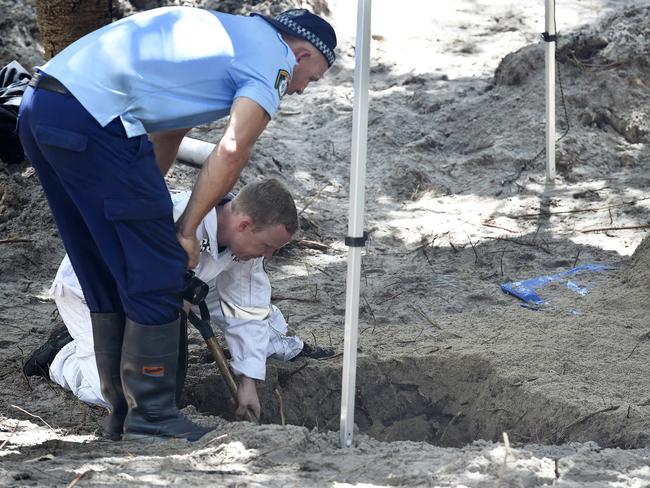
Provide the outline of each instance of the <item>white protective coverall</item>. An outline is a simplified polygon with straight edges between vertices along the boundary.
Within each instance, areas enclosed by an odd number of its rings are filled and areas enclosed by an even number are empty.
[[[220,327],[224,334],[232,358],[230,365],[235,374],[261,380],[265,379],[267,356],[287,361],[295,356],[303,349],[303,341],[297,336],[287,336],[287,324],[280,310],[271,304],[271,286],[264,268],[263,258],[241,261],[236,260],[229,249],[218,251],[217,238],[217,213],[214,208],[206,216],[197,230],[197,237],[201,245],[199,264],[195,270],[196,276],[208,284],[210,290],[206,300],[212,318]],[[83,292],[67,255],[61,264],[50,290],[54,298],[61,316],[73,340],[61,349],[50,365],[49,373],[52,380],[73,393],[84,402],[108,407],[102,396],[95,358],[90,313],[83,296]],[[190,191],[172,193],[175,220],[179,218],[189,201]]]

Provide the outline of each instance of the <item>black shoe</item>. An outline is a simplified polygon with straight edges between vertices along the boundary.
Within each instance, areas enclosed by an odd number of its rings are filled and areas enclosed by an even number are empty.
[[[128,412],[124,425],[124,437],[129,440],[148,436],[182,438],[195,442],[211,430],[193,423],[179,412],[176,404],[179,359],[180,319],[163,325],[149,326],[138,324],[127,318],[123,344],[121,364],[121,375],[124,392],[128,405]]]
[[[24,374],[29,377],[32,376],[41,376],[49,379],[49,368],[57,353],[67,344],[73,340],[64,324],[56,328],[44,344],[35,350],[26,361],[23,367]]]
[[[318,346],[312,348],[309,344],[305,343],[300,353],[290,360],[291,361],[302,358],[302,357],[314,359],[322,359],[334,356],[336,351],[332,348],[322,348]]]

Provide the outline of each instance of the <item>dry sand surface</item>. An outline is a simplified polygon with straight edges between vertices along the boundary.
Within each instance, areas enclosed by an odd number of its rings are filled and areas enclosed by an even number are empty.
[[[194,445],[183,441],[113,443],[96,437],[104,415],[41,378],[27,380],[21,373],[22,360],[61,322],[46,291],[64,252],[36,179],[28,164],[0,168],[1,331],[0,344],[0,486],[375,486],[650,487],[650,238],[646,237],[650,220],[650,126],[650,9],[645,2],[602,0],[557,0],[558,57],[563,98],[558,88],[558,176],[553,186],[544,182],[544,111],[543,0],[458,0],[451,2],[374,0],[365,224],[369,237],[362,264],[359,351],[355,421],[359,429],[351,449],[338,448],[342,358],[270,364],[266,383],[258,385],[264,411],[263,426],[234,421],[222,381],[197,335],[192,335],[185,412],[216,430]],[[325,10],[339,30],[339,60],[325,79],[301,97],[285,98],[278,116],[261,137],[241,182],[267,174],[281,179],[294,191],[302,219],[302,236],[270,262],[274,303],[284,311],[292,328],[311,344],[331,346],[342,353],[347,249],[342,243],[347,230],[356,1],[310,1],[309,5]],[[0,23],[11,49],[38,63],[31,3],[0,2],[16,21]],[[501,291],[500,284],[558,274],[587,263],[606,266],[605,272],[585,271],[554,281],[539,291],[546,303],[532,308]],[[176,165],[167,180],[171,188],[190,188],[196,169]],[[224,124],[194,130],[194,137],[216,142]]]

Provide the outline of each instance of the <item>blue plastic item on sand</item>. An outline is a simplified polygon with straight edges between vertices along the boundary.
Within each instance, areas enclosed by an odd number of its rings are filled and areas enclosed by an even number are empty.
[[[538,295],[537,290],[542,288],[552,282],[562,281],[567,277],[583,271],[602,272],[612,268],[606,265],[594,264],[582,265],[554,275],[546,275],[533,278],[523,281],[512,282],[501,285],[502,291],[515,297],[523,301],[529,306],[536,308],[546,302]],[[566,280],[566,284],[567,288],[583,296],[587,294],[588,289],[577,284],[574,281]]]

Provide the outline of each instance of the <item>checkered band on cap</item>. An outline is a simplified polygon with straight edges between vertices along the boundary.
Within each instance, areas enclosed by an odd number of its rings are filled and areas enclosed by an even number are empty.
[[[324,55],[330,67],[335,61],[335,54],[317,35],[301,26],[293,20],[291,14],[282,13],[273,19],[285,26],[310,42]]]

